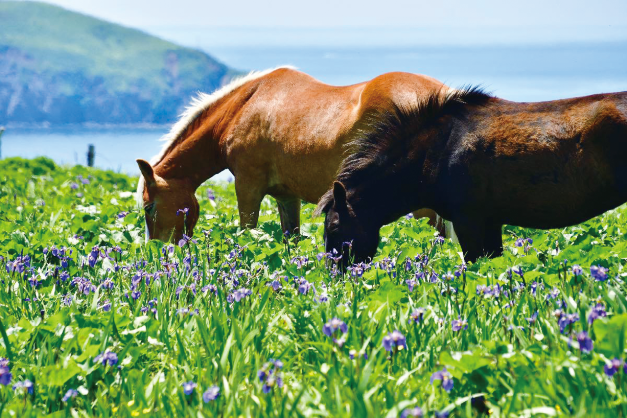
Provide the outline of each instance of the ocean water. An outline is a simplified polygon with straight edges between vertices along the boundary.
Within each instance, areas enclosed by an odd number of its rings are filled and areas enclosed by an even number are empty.
[[[469,85],[482,85],[487,91],[509,100],[522,101],[542,101],[605,92],[627,90],[627,42],[602,42],[598,43],[564,43],[551,45],[445,46],[318,46],[299,47],[263,46],[212,46],[208,52],[227,64],[242,71],[264,69],[286,64],[293,65],[326,83],[336,85],[354,84],[390,71],[405,71],[430,75],[454,87]],[[110,128],[104,129],[8,129],[2,137],[1,157],[18,156],[30,158],[37,156],[47,156],[62,164],[85,164],[88,144],[94,144],[96,149],[96,166],[135,175],[138,171],[135,158],[149,159],[159,152],[162,144],[157,140],[169,130],[169,126],[147,129]],[[230,173],[224,172],[215,177],[224,180],[231,178]]]

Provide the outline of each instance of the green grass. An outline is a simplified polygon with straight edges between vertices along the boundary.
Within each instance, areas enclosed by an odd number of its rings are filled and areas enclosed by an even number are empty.
[[[0,161],[0,254],[6,263],[28,255],[31,263],[22,273],[0,269],[0,357],[8,358],[13,381],[7,386],[0,385],[0,416],[253,416],[397,416],[405,409],[419,405],[428,417],[444,410],[457,417],[490,415],[498,417],[557,415],[594,416],[624,416],[626,380],[622,367],[612,378],[605,375],[603,366],[612,358],[625,358],[626,300],[622,280],[627,254],[625,207],[614,210],[581,225],[561,230],[541,231],[507,227],[505,256],[472,264],[461,276],[445,280],[461,263],[459,246],[447,241],[439,245],[425,220],[404,219],[383,228],[377,263],[362,274],[336,275],[330,263],[315,257],[323,251],[321,219],[312,219],[313,205],[303,206],[303,237],[284,244],[273,202],[265,199],[259,229],[240,231],[233,185],[205,184],[198,192],[203,212],[194,238],[199,242],[171,248],[159,242],[143,243],[143,215],[136,210],[132,194],[135,178],[81,167],[62,168],[45,159]],[[281,359],[283,385],[264,393],[258,373],[270,359]],[[406,349],[385,351],[383,338],[396,329],[406,337]],[[323,325],[335,317],[347,324],[347,333],[335,331],[343,346],[324,334]],[[444,390],[440,381],[430,382],[431,375],[446,367],[454,383],[450,393]],[[586,330],[595,345],[590,353],[582,352],[574,335]],[[107,248],[120,247],[90,267],[88,257],[96,244],[104,255]],[[589,270],[593,264],[608,267],[608,281],[595,281]],[[117,354],[118,364],[104,366],[94,358],[107,350]],[[501,285],[499,296],[477,295],[477,285]],[[561,333],[556,312],[580,316]],[[588,324],[588,315],[595,304],[602,304],[608,315]],[[201,395],[211,386],[219,387],[220,397],[204,403]],[[235,282],[253,294],[231,302]],[[67,268],[52,253],[52,247],[68,249]],[[411,293],[407,284],[419,272],[438,281],[420,280]],[[314,286],[301,295],[293,279],[303,278]],[[427,310],[421,322],[410,321],[410,314],[419,307]],[[27,379],[33,382],[33,394],[12,386]],[[467,321],[468,328],[453,332],[451,322],[459,318]],[[517,238],[533,238],[529,250],[514,245]],[[89,280],[88,292],[70,283],[77,278]],[[192,381],[197,385],[191,395],[184,395],[182,383]],[[61,400],[70,388],[80,393],[66,402]],[[572,265],[583,266],[582,276],[573,275]],[[414,260],[428,254],[429,262],[419,266]],[[215,203],[207,199],[208,187],[216,193]],[[275,292],[269,284],[278,279],[282,288]],[[523,277],[515,273],[509,279],[508,268],[524,272]],[[202,288],[215,285],[216,293]],[[538,320],[529,322],[535,311]]]

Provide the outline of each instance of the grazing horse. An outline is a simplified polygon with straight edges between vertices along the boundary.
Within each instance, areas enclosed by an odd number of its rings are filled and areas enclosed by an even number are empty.
[[[428,207],[452,222],[467,262],[483,256],[497,256],[503,254],[502,224],[541,229],[559,228],[583,222],[627,201],[627,92],[605,94],[537,103],[517,103],[489,96],[475,87],[446,93],[436,91],[412,108],[399,108],[376,120],[353,144],[353,153],[343,162],[336,181],[319,202],[316,214],[325,213],[325,241],[327,251],[341,248],[343,242],[353,241],[352,251],[356,261],[362,261],[374,256],[379,245],[379,228],[416,208]]]
[[[191,235],[199,215],[199,205],[193,193],[207,179],[227,168],[234,174],[241,227],[256,227],[261,201],[267,193],[277,200],[283,231],[293,232],[299,228],[301,199],[315,204],[331,185],[345,154],[345,145],[361,135],[362,129],[372,124],[372,115],[381,114],[392,108],[416,106],[421,97],[425,97],[433,91],[447,89],[441,82],[429,77],[405,73],[384,74],[370,81],[346,87],[329,86],[291,68],[281,68],[251,74],[235,81],[210,95],[201,94],[167,135],[164,148],[151,164],[143,160],[137,160],[142,175],[138,184],[138,202],[145,207],[147,238],[180,240],[183,234]],[[432,210],[422,209],[415,216],[429,216],[432,222],[437,218]],[[186,216],[179,215],[179,209],[189,208]]]

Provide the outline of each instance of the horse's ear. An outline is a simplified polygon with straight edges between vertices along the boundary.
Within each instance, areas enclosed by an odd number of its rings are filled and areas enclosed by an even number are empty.
[[[336,211],[340,212],[344,211],[348,211],[347,193],[344,185],[340,181],[335,181],[333,185],[333,189],[334,207]]]
[[[142,159],[137,159],[136,161],[143,176],[146,182],[146,185],[149,186],[155,184],[155,176],[153,168],[150,164],[150,163]]]

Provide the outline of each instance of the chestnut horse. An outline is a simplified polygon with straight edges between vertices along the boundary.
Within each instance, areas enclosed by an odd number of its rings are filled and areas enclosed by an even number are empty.
[[[138,186],[138,202],[144,206],[146,216],[147,238],[179,240],[184,233],[191,235],[199,215],[199,207],[194,192],[204,181],[227,168],[234,174],[241,227],[256,227],[261,201],[267,193],[277,200],[283,231],[293,232],[299,228],[301,200],[316,202],[331,185],[343,159],[345,145],[360,135],[363,128],[373,123],[369,115],[382,113],[391,108],[416,106],[419,100],[435,90],[448,89],[441,82],[429,77],[405,73],[388,73],[367,82],[345,87],[328,86],[290,67],[249,74],[210,95],[201,94],[167,135],[164,150],[150,164],[142,159],[137,161],[142,174]],[[432,222],[436,219],[435,213],[429,209],[418,211],[417,216],[429,216]],[[184,208],[190,209],[185,216],[177,214]]]
[[[466,259],[472,262],[482,256],[499,256],[503,251],[502,224],[544,229],[565,227],[585,221],[627,201],[627,92],[605,94],[537,103],[517,103],[489,96],[474,87],[444,95],[436,92],[410,109],[400,108],[375,121],[374,126],[352,144],[354,152],[343,162],[337,181],[319,202],[317,213],[325,212],[325,240],[327,250],[340,249],[344,241],[353,241],[352,251],[356,261],[362,261],[374,256],[378,247],[380,227],[415,208],[428,207],[452,222]]]

